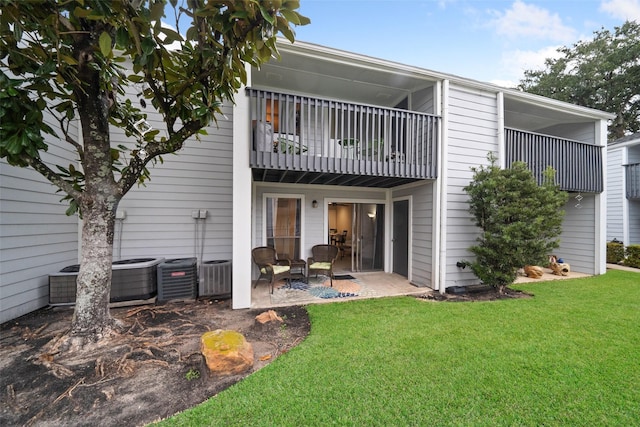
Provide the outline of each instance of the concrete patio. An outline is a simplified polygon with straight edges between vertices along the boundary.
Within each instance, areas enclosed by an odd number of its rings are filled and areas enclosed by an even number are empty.
[[[437,292],[428,287],[418,287],[411,284],[406,277],[397,274],[380,272],[352,273],[343,265],[335,271],[337,275],[350,275],[367,290],[359,296],[350,296],[338,298],[318,298],[310,295],[306,298],[298,298],[289,301],[285,299],[273,297],[267,281],[263,280],[252,291],[252,308],[271,308],[291,305],[338,302],[359,299],[375,298],[408,295],[419,295]],[[515,282],[516,284],[525,283],[540,282],[589,277],[587,273],[571,272],[566,276],[553,275],[551,269],[545,268],[542,278],[535,279],[519,275]],[[283,283],[279,283],[275,288],[282,287]],[[611,268],[617,268],[614,266],[607,266]]]

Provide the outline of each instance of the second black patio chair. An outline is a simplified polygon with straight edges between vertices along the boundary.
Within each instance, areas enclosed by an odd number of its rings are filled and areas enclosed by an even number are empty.
[[[339,254],[339,250],[338,246],[323,244],[313,246],[311,250],[312,256],[307,259],[308,276],[311,276],[312,272],[316,274],[321,273],[329,276],[331,287],[334,274],[333,273],[333,266]]]

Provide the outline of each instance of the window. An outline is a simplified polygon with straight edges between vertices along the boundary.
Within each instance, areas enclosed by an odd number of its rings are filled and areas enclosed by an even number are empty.
[[[301,235],[301,209],[302,203],[300,198],[288,198],[266,197],[266,230],[267,246],[275,248],[279,258],[300,259]]]

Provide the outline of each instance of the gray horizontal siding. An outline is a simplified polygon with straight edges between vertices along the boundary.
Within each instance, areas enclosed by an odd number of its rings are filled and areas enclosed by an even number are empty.
[[[640,244],[640,200],[630,200],[629,203],[629,242],[624,244]]]
[[[431,114],[435,114],[435,110],[434,89],[433,87],[423,89],[419,90],[413,93],[411,97],[412,103],[412,110],[426,113]]]
[[[393,190],[392,198],[411,196],[413,208],[412,214],[412,228],[410,231],[412,238],[412,271],[411,273],[412,283],[418,286],[427,286],[432,287],[433,259],[433,220],[434,216],[433,197],[433,192],[434,182],[429,182],[416,187],[410,187],[406,189]]]
[[[595,218],[596,196],[592,194],[580,194],[583,198],[579,202],[575,197],[579,194],[570,192],[568,201],[565,206],[565,217],[563,222],[560,247],[556,249],[555,255],[561,258],[572,266],[570,270],[590,274],[596,274],[595,258],[596,248],[595,249],[596,222]]]
[[[207,129],[208,135],[200,135],[200,142],[194,138],[189,139],[177,154],[164,156],[163,161],[150,169],[151,179],[143,187],[134,186],[119,204],[119,211],[126,211],[126,219],[117,222],[114,255],[116,259],[143,257],[161,257],[170,258],[197,257],[201,260],[231,259],[232,237],[232,182],[233,178],[232,161],[233,152],[232,107],[226,104],[222,109],[227,118],[218,120],[218,127],[213,126]],[[131,146],[133,142],[120,133],[113,133],[111,142]],[[192,210],[207,209],[207,219],[195,221],[191,215]],[[151,113],[149,121],[159,127],[161,122]]]
[[[467,285],[477,283],[479,279],[468,269],[461,270],[455,263],[463,259],[470,260],[473,255],[467,250],[474,242],[480,231],[473,223],[468,210],[468,198],[463,188],[468,185],[474,177],[471,167],[488,164],[487,156],[489,152],[498,152],[497,134],[498,130],[497,100],[494,93],[466,90],[453,86],[450,90],[449,103],[449,128],[447,176],[447,193],[446,258],[442,267],[446,272],[446,287],[457,285]]]
[[[538,133],[552,135],[560,138],[584,142],[590,144],[595,144],[595,122],[590,122],[588,123],[574,123],[557,125],[537,130]]]
[[[78,229],[77,216],[68,217],[64,214],[68,204],[60,202],[62,195],[56,193],[56,188],[32,169],[12,167],[1,159],[0,167],[0,322],[4,322],[28,313],[48,304],[48,275],[68,265],[78,263]],[[42,160],[48,164],[60,164],[66,166],[73,162],[74,154],[61,143],[48,139],[49,151],[42,154]],[[50,118],[46,118],[46,122],[55,129],[56,125]]]
[[[623,148],[617,149],[609,149],[607,159],[607,240],[610,241],[614,239],[623,240],[623,209],[624,187],[624,178],[622,162],[623,154]]]

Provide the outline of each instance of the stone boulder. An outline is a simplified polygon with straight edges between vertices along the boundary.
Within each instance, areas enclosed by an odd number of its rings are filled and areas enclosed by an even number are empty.
[[[231,375],[243,373],[253,367],[254,359],[254,353],[251,343],[247,342],[244,336],[236,331],[228,330],[216,330],[204,333],[201,337],[201,351],[205,358],[207,366],[211,372],[217,375]]]

